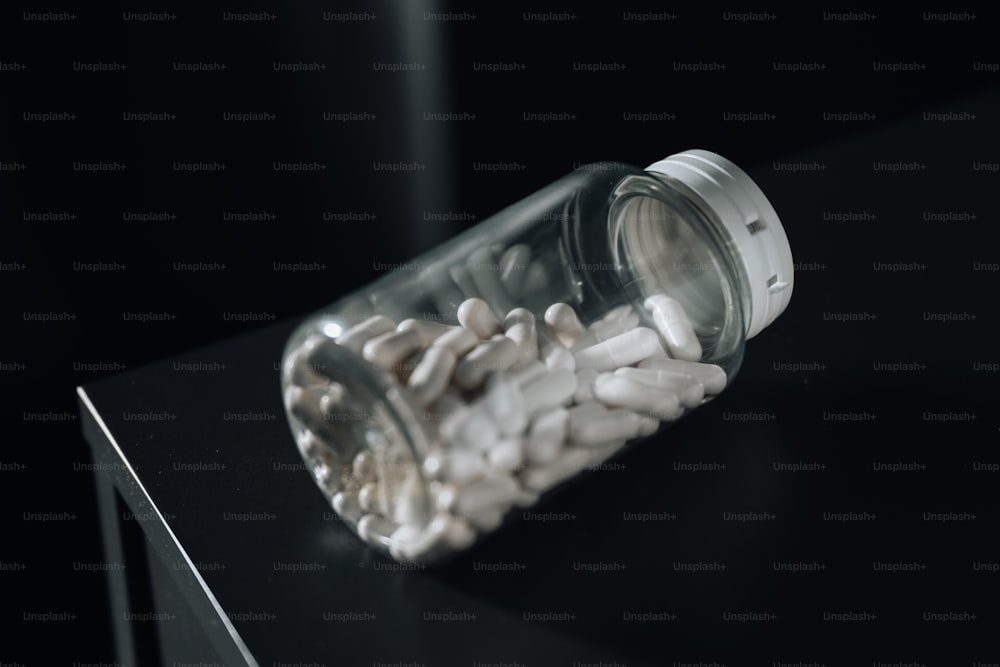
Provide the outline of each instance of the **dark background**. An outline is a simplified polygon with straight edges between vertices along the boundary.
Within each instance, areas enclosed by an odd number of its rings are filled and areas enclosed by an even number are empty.
[[[565,20],[540,21],[526,14],[564,8],[508,5],[466,10],[465,20],[427,20],[442,7],[423,3],[331,6],[205,6],[154,21],[125,20],[125,6],[77,10],[42,22],[27,5],[0,9],[0,273],[4,438],[0,454],[5,536],[0,542],[3,629],[0,663],[65,664],[112,661],[90,457],[79,432],[75,386],[318,309],[585,162],[612,159],[643,166],[685,148],[714,149],[745,168],[767,194],[784,222],[797,264],[795,294],[787,313],[749,345],[739,380],[723,397],[675,427],[676,459],[635,459],[636,464],[719,461],[755,479],[738,511],[773,511],[779,518],[762,528],[705,522],[707,559],[758,563],[730,583],[753,590],[768,573],[766,604],[780,618],[760,634],[723,624],[713,631],[781,659],[781,621],[824,610],[884,610],[879,622],[863,629],[821,622],[790,625],[821,657],[830,645],[857,645],[856,664],[901,661],[936,664],[1000,661],[996,637],[998,577],[998,552],[997,421],[997,210],[999,87],[994,12],[958,13],[946,22],[918,7],[832,21],[831,9],[754,8],[752,20],[734,20],[742,8],[641,7],[568,10]],[[686,486],[689,499],[727,484],[726,472],[687,473],[670,468],[663,483]],[[826,571],[772,576],[773,560],[823,562]],[[836,524],[818,519],[824,511],[875,513],[874,522]],[[774,473],[771,460],[826,464],[812,472]],[[874,570],[873,561],[924,564],[918,571],[890,574]],[[773,414],[763,423],[733,424],[726,413]],[[509,174],[479,171],[482,161],[523,164]],[[975,619],[927,622],[924,611],[976,615]],[[662,20],[624,20],[623,11],[667,11]],[[226,165],[202,174],[176,170],[177,162]],[[268,12],[274,19],[232,22],[227,12]],[[677,559],[666,541],[634,548],[664,551],[664,568]],[[379,163],[425,164],[415,172],[387,173]],[[31,619],[41,612],[70,613],[72,620],[45,623]],[[178,62],[226,65],[212,71],[177,71]],[[911,471],[879,472],[874,463],[918,463]],[[275,71],[276,63],[317,64],[314,71]],[[415,71],[378,71],[380,63],[418,63]],[[560,121],[525,120],[525,113],[572,114]],[[926,519],[926,512],[969,513],[958,521]],[[126,64],[117,71],[82,71],[80,64]],[[582,72],[579,63],[610,65],[615,71]],[[313,166],[297,173],[275,170],[276,163]],[[484,72],[481,63],[504,63],[514,71]],[[163,120],[133,121],[127,114],[167,114]],[[711,71],[684,71],[691,62],[719,66]],[[226,120],[246,113],[267,114],[265,120]],[[99,173],[78,170],[83,163],[105,165]],[[461,121],[424,117],[450,111]],[[364,21],[327,16],[354,11]],[[424,213],[455,213],[448,223]],[[626,120],[649,112],[659,120]]]

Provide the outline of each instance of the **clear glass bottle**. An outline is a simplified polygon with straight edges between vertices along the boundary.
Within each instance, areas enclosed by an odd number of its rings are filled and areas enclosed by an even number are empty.
[[[721,156],[698,149],[672,155],[644,170],[617,162],[586,165],[306,320],[289,339],[280,376],[291,431],[316,482],[337,513],[367,542],[403,561],[433,561],[468,547],[481,535],[498,528],[507,513],[535,504],[546,492],[718,394],[737,373],[746,342],[774,320],[788,304],[793,286],[793,261],[786,236],[772,205],[744,172]]]

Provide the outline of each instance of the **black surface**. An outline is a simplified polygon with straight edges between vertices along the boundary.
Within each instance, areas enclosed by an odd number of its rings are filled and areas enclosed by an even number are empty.
[[[608,159],[643,165],[688,146],[714,149],[746,168],[768,194],[785,223],[799,269],[790,310],[748,347],[747,364],[726,396],[680,423],[666,439],[623,458],[627,470],[599,473],[553,501],[584,520],[516,525],[472,559],[540,562],[537,572],[490,574],[470,569],[378,579],[398,599],[434,610],[486,604],[514,618],[507,625],[426,623],[418,640],[386,630],[372,649],[415,659],[439,633],[505,643],[504,650],[482,658],[526,661],[538,636],[585,642],[582,658],[623,651],[659,662],[795,663],[1000,663],[995,628],[997,573],[996,413],[997,172],[977,168],[999,162],[994,10],[943,22],[918,7],[876,12],[871,20],[832,22],[818,9],[754,8],[776,16],[763,21],[728,21],[716,7],[675,7],[669,21],[622,22],[619,7],[579,10],[569,22],[524,21],[522,12],[546,9],[515,5],[478,10],[476,20],[441,24],[383,2],[366,7],[379,18],[354,24],[322,21],[323,8],[270,8],[277,20],[243,25],[221,20],[228,7],[205,5],[165,22],[123,22],[121,5],[76,10],[71,21],[26,21],[17,3],[0,9],[0,276],[4,437],[0,472],[6,539],[0,542],[0,585],[4,586],[2,664],[113,663],[105,580],[94,491],[96,468],[81,439],[74,387],[256,329],[264,322],[229,318],[235,312],[284,322],[323,306],[584,162]],[[650,609],[665,606],[679,617],[667,623],[625,625],[623,640],[594,619],[639,600]],[[290,580],[313,583],[309,595],[362,610],[372,597],[338,598],[341,582],[329,569]],[[578,621],[540,624],[517,620],[523,596],[545,592],[547,609],[574,611]],[[631,511],[632,500],[642,508],[666,507],[679,518],[660,524],[616,524],[599,512]],[[627,563],[624,572],[574,573],[571,562],[585,557]],[[778,614],[775,622],[739,624],[719,620],[735,607]],[[816,622],[824,610],[878,612],[872,623]],[[323,174],[275,173],[272,161],[315,161],[328,165]],[[686,575],[672,570],[674,561],[727,562],[727,571]],[[226,174],[173,172],[173,161],[226,162]],[[771,511],[778,519],[740,526],[720,521],[733,511]],[[768,569],[775,560],[826,563],[826,571],[791,574]],[[226,71],[191,74],[173,71],[172,62],[226,62]],[[376,72],[371,61],[427,62],[425,72]],[[774,473],[773,460],[826,463],[819,472]],[[372,161],[427,163],[420,174],[374,171]],[[272,61],[327,63],[321,72],[275,73]],[[74,172],[75,162],[126,162],[124,173]],[[926,563],[926,570],[889,574],[873,570],[873,561]],[[877,520],[845,523],[822,521],[823,512],[870,511]],[[75,72],[74,62],[125,62],[125,72]],[[775,420],[744,424],[724,420],[724,412],[767,411]],[[300,477],[304,517],[323,511],[303,472]],[[575,62],[621,62],[627,69],[590,74],[572,69]],[[492,174],[474,169],[475,161],[523,163],[518,172]],[[726,63],[726,71],[695,73],[675,70],[674,62]],[[370,112],[376,119],[352,123],[323,120],[323,112]],[[274,121],[226,122],[223,112],[273,112]],[[123,112],[173,112],[175,121],[122,121]],[[722,472],[674,472],[673,462],[727,464]],[[976,619],[942,623],[923,620],[923,612],[976,613]],[[369,625],[332,623],[324,635],[352,639]],[[477,114],[474,121],[423,121],[424,111]],[[924,521],[923,512],[975,513],[974,521]],[[874,420],[839,424],[823,417],[837,411],[876,415]],[[927,168],[893,174],[873,169],[874,163],[921,163]],[[903,461],[928,467],[893,473],[873,470],[873,463]],[[476,72],[474,62],[525,64],[517,72]],[[128,400],[181,401],[159,385]],[[26,121],[23,113],[72,112],[73,121]],[[270,212],[274,220],[237,223],[224,212]],[[574,113],[569,121],[524,121],[524,112]],[[144,222],[122,219],[127,212],[165,212],[177,218]],[[827,65],[815,72],[776,71],[774,62]],[[46,222],[24,219],[24,213],[66,212],[77,217]],[[624,112],[665,112],[666,121],[625,121]],[[283,432],[271,451],[294,462],[294,447]],[[916,71],[876,71],[874,63],[926,64]],[[770,113],[771,120],[736,122],[724,113]],[[317,271],[274,270],[274,263],[318,263]],[[323,211],[364,213],[360,220],[324,220]],[[827,168],[790,174],[784,167],[797,160]],[[166,312],[168,319],[142,323],[124,315]],[[180,426],[146,425],[161,442]],[[926,319],[925,313],[970,315],[953,323]],[[197,487],[223,475],[204,472],[186,483]],[[873,270],[896,261],[916,266],[903,271]],[[76,319],[42,322],[30,317],[56,313]],[[175,264],[205,263],[212,270],[175,270]],[[123,266],[95,271],[76,266],[99,262]],[[949,411],[975,420],[936,422]],[[450,221],[424,218],[424,212],[455,214]],[[898,361],[915,370],[884,370]],[[192,373],[192,386],[213,381]]]

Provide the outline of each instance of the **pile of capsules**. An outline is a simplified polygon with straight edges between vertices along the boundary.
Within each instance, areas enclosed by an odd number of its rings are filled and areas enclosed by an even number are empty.
[[[679,302],[661,293],[645,299],[646,327],[631,305],[619,307],[585,327],[570,304],[554,303],[544,312],[544,325],[526,308],[513,308],[501,322],[482,298],[468,298],[457,308],[458,327],[431,320],[407,319],[397,324],[384,315],[376,315],[340,334],[335,341],[374,365],[392,371],[407,399],[419,407],[432,435],[417,472],[414,465],[389,466],[373,448],[361,448],[354,456],[347,484],[333,496],[333,508],[343,517],[357,522],[357,533],[372,545],[388,545],[391,556],[402,561],[428,560],[468,547],[478,535],[498,528],[509,509],[532,506],[542,493],[584,469],[598,465],[619,450],[628,440],[654,433],[663,421],[673,420],[724,388],[728,378],[720,366],[700,362],[702,347]],[[421,496],[424,510],[408,500]]]

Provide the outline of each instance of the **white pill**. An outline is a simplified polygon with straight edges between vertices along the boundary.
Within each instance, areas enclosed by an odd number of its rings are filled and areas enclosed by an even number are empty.
[[[576,360],[573,354],[567,349],[557,342],[549,346],[543,354],[543,358],[546,368],[550,371],[562,370],[574,372],[576,368]]]
[[[466,519],[472,527],[481,532],[486,533],[496,530],[502,523],[504,514],[506,509],[487,508],[478,512],[465,516]]]
[[[521,296],[527,298],[536,293],[542,293],[546,290],[550,289],[550,279],[549,272],[545,265],[539,258],[531,263],[526,271],[525,277],[522,285]]]
[[[515,342],[504,336],[500,336],[482,342],[459,362],[454,373],[454,380],[456,385],[465,390],[471,390],[477,388],[481,384],[488,374],[506,370],[514,364],[518,349]]]
[[[627,441],[623,439],[619,439],[608,442],[596,447],[585,449],[591,455],[584,469],[592,470],[613,456],[623,448]]]
[[[456,356],[445,346],[431,346],[426,350],[423,357],[410,376],[407,383],[419,403],[425,406],[437,400],[443,393],[448,386],[457,362]]]
[[[435,340],[442,335],[458,327],[438,322],[427,320],[420,320],[411,318],[401,321],[397,327],[397,331],[416,330],[420,336],[422,346],[428,346]]]
[[[524,459],[523,448],[523,444],[521,438],[508,438],[498,442],[490,448],[486,456],[488,465],[496,471],[509,473],[514,471],[522,465]]]
[[[520,385],[523,386],[542,376],[547,371],[545,366],[541,361],[535,360],[521,365],[514,369],[508,371],[509,377]]]
[[[679,418],[681,411],[678,396],[672,392],[619,375],[604,373],[595,380],[594,395],[601,402],[612,407],[624,407],[644,415],[669,420]]]
[[[436,450],[426,457],[423,464],[423,471],[428,477],[458,484],[464,483],[481,476],[486,470],[486,462],[480,452],[458,448],[451,448],[447,450]]]
[[[521,508],[526,508],[534,506],[539,501],[540,493],[534,489],[521,488],[519,497],[513,501],[513,506]]]
[[[461,516],[471,516],[487,509],[496,509],[504,511],[519,497],[520,491],[517,482],[511,477],[507,475],[499,475],[483,478],[470,482],[459,489],[457,498],[454,507],[454,512]]]
[[[535,315],[529,310],[525,308],[520,307],[512,309],[508,312],[503,321],[503,327],[505,331],[509,330],[512,326],[518,323],[529,323],[534,326],[536,323]]]
[[[315,366],[309,363],[306,356],[301,350],[294,353],[292,357],[285,362],[285,368],[291,368],[291,380],[293,384],[306,388],[315,387],[324,387],[330,385],[330,379],[317,372]]]
[[[554,303],[544,313],[544,321],[549,328],[566,347],[571,347],[579,337],[583,334],[585,330],[572,306],[565,303]]]
[[[720,393],[726,387],[727,377],[725,371],[720,367],[713,364],[694,362],[676,359],[650,358],[639,363],[639,369],[645,369],[685,373],[693,376],[703,385],[705,394],[712,395]]]
[[[375,482],[368,482],[362,486],[358,494],[358,501],[361,508],[367,512],[374,512],[378,510],[380,503],[379,490],[379,485]]]
[[[376,315],[349,329],[336,338],[336,343],[348,349],[356,354],[361,354],[363,346],[371,339],[379,335],[386,333],[395,329],[395,323],[389,318],[383,315]]]
[[[364,541],[373,546],[388,545],[394,532],[399,529],[399,525],[382,516],[373,513],[366,514],[360,518],[357,524],[357,530],[358,534]]]
[[[501,255],[500,264],[501,271],[500,279],[506,290],[512,297],[517,298],[521,296],[527,270],[531,256],[530,246],[523,244],[516,244],[511,246]]]
[[[538,359],[538,347],[534,322],[531,323],[521,322],[516,323],[506,330],[505,335],[516,343],[517,348],[515,364],[518,365],[534,360]]]
[[[430,410],[433,416],[428,416],[436,421],[441,422],[451,415],[466,408],[465,402],[454,388],[449,388],[430,406]]]
[[[438,346],[447,348],[454,354],[456,358],[460,358],[474,348],[479,342],[479,337],[472,331],[463,327],[456,327],[435,339],[431,346]]]
[[[522,389],[526,410],[532,415],[537,414],[568,403],[572,398],[576,390],[577,385],[575,372],[560,370],[547,373],[534,381],[527,384]]]
[[[644,303],[645,307],[651,312],[654,323],[666,342],[669,353],[673,358],[690,361],[698,361],[702,355],[702,348],[693,327],[682,306],[679,302],[663,294],[657,294],[647,298]]]
[[[334,423],[326,419],[319,404],[320,399],[312,392],[295,385],[289,385],[286,389],[283,396],[284,402],[290,413],[301,422],[306,429],[323,435],[334,436]]]
[[[483,247],[472,252],[466,261],[466,266],[472,279],[476,286],[478,294],[499,313],[505,313],[513,307],[513,302],[501,280],[501,268],[495,257],[493,250],[489,247]]]
[[[575,352],[577,368],[593,368],[600,371],[610,371],[625,366],[629,366],[652,356],[660,346],[659,338],[653,330],[643,327],[638,327],[591,346]]]
[[[495,334],[502,332],[500,324],[487,303],[482,298],[474,297],[465,300],[458,308],[457,317],[462,326],[476,334],[482,340],[488,339]]]
[[[701,404],[704,397],[704,387],[693,375],[685,373],[628,367],[616,369],[615,375],[622,376],[667,391],[677,394],[681,405],[685,407],[695,407]]]
[[[423,492],[422,479],[416,468],[407,466],[405,475],[402,481],[395,486],[394,493],[389,500],[389,506],[392,510],[390,519],[399,524],[409,524],[420,523],[424,519],[426,510]]]
[[[587,368],[576,371],[577,387],[573,397],[574,403],[581,404],[597,400],[593,393],[593,387],[594,383],[600,372],[591,368]]]
[[[408,529],[400,528],[397,541],[397,533],[393,533],[390,548],[390,556],[401,561],[428,561],[457,550],[465,549],[475,541],[476,533],[466,520],[447,514],[438,514],[432,519],[424,530],[416,533]]]
[[[660,429],[661,421],[655,418],[646,416],[640,416],[640,425],[637,434],[638,437],[645,437],[654,434]]]
[[[486,391],[481,400],[483,406],[495,422],[500,433],[505,436],[514,436],[522,434],[527,426],[528,418],[524,400],[520,386],[504,373],[494,373],[487,381]]]
[[[375,478],[376,467],[374,454],[371,450],[363,449],[355,455],[352,464],[352,470],[354,478],[360,482],[373,481]]]
[[[449,416],[441,424],[440,433],[443,438],[457,447],[461,447],[481,452],[485,452],[499,440],[499,432],[497,426],[481,406],[463,408]]]
[[[629,304],[612,309],[604,316],[591,324],[582,335],[578,337],[571,349],[575,352],[585,348],[610,339],[632,330],[638,326],[640,319]]]
[[[404,360],[421,348],[420,336],[416,330],[397,331],[393,330],[379,335],[367,341],[364,345],[362,351],[362,356],[371,363],[384,368],[397,369]]]
[[[544,492],[581,471],[590,462],[591,452],[585,449],[563,448],[558,458],[547,465],[526,467],[520,474],[520,478],[525,488],[533,491]]]
[[[332,507],[338,515],[347,520],[356,521],[361,517],[363,512],[356,493],[345,491],[341,491],[332,496]]]
[[[569,421],[569,439],[573,444],[588,447],[599,446],[614,440],[629,439],[637,436],[641,425],[641,417],[631,410],[621,409],[594,409],[589,406],[598,404],[588,404],[585,410],[570,410]]]
[[[532,465],[546,464],[557,458],[566,437],[568,418],[568,411],[561,407],[540,414],[534,418],[525,439],[524,448],[525,460]]]
[[[431,507],[439,511],[447,512],[451,510],[457,497],[458,488],[456,485],[433,480],[428,483],[428,487],[431,497]]]

